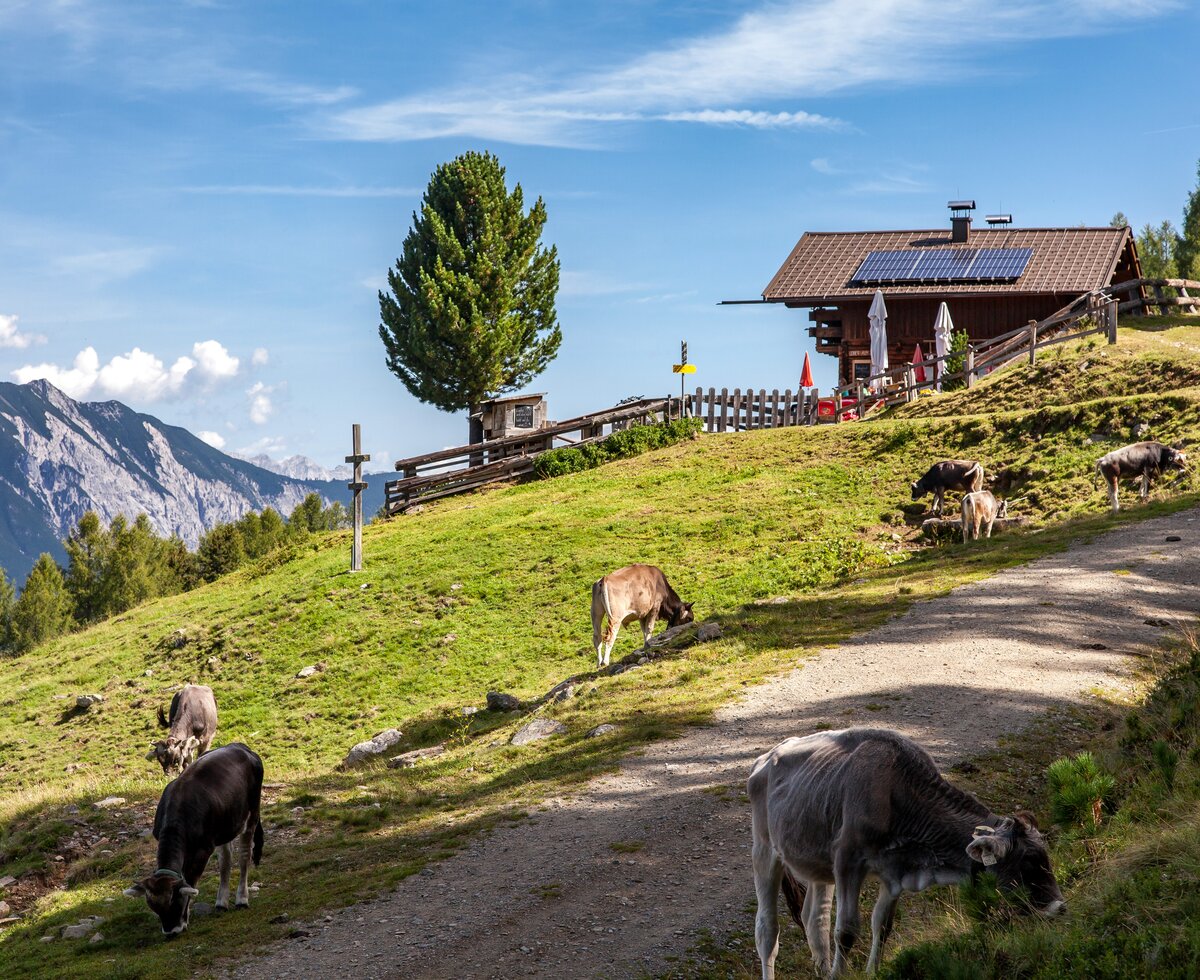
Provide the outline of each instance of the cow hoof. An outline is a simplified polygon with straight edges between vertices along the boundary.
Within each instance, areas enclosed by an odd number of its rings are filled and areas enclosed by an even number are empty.
[[[238,902],[235,906],[236,909],[249,909],[249,902]]]
[[[214,906],[214,910],[219,912],[228,911],[229,907],[227,903],[216,903]]]

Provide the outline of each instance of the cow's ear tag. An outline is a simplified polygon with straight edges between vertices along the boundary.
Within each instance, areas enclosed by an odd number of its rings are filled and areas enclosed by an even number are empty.
[[[982,863],[986,866],[991,866],[997,864],[997,858],[991,851],[983,851],[981,855]]]

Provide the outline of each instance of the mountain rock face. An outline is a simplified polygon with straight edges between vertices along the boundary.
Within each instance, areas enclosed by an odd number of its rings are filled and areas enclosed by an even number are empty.
[[[19,586],[40,553],[46,550],[61,561],[65,556],[61,541],[87,510],[95,510],[106,523],[120,513],[131,519],[145,512],[159,535],[178,535],[193,549],[206,529],[270,505],[286,516],[309,492],[317,491],[327,500],[350,499],[344,482],[287,477],[218,451],[184,429],[166,424],[117,402],[77,403],[44,379],[22,385],[0,382],[0,565]],[[364,513],[371,515],[383,501],[383,479],[377,478],[365,494]]]
[[[296,455],[277,460],[265,454],[260,454],[255,456],[243,457],[246,461],[276,474],[298,480],[347,481],[351,479],[353,467],[348,464],[342,464],[330,469],[322,466],[306,456]]]

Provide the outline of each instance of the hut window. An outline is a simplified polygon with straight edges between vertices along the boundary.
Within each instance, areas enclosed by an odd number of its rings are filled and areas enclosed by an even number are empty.
[[[533,405],[516,405],[514,412],[514,428],[533,428],[534,422],[534,410]]]

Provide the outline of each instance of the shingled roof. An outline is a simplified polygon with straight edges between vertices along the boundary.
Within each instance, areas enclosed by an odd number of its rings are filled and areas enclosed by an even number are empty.
[[[886,295],[925,295],[1052,294],[1077,295],[1109,284],[1131,233],[1127,227],[1026,229],[1006,228],[972,229],[968,243],[953,244],[949,230],[818,233],[805,233],[762,293],[765,301],[798,303],[871,298],[876,288],[849,282],[868,252],[879,250],[932,248],[955,249],[1032,247],[1033,254],[1023,274],[1014,282],[899,284],[884,287]]]

